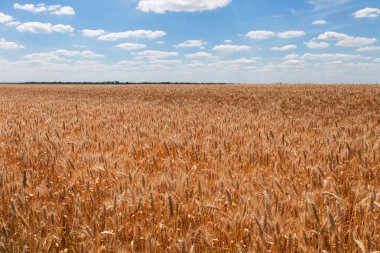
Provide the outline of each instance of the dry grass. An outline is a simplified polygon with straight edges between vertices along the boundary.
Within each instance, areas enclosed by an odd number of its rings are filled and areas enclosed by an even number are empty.
[[[380,249],[380,86],[125,86],[121,87],[101,86],[6,86],[0,86],[0,252],[372,252]]]

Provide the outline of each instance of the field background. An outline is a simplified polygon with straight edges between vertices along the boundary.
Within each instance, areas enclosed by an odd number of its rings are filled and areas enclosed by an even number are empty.
[[[0,252],[372,252],[380,249],[380,86],[355,85],[214,85],[206,86],[190,85],[90,86],[68,85],[0,85]]]

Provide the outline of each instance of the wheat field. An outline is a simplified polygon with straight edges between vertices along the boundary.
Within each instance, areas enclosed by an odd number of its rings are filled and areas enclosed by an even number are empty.
[[[0,85],[0,252],[296,252],[380,252],[380,86],[358,85],[215,85],[205,86],[189,85],[91,86],[69,85]]]

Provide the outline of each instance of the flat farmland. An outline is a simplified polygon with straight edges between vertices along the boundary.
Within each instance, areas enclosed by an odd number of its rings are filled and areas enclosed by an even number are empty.
[[[0,85],[0,252],[369,252],[380,251],[380,86],[358,85],[183,85],[98,86],[62,85]]]

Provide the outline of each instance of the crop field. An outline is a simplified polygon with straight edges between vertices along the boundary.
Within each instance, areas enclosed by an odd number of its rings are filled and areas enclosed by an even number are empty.
[[[211,85],[207,86],[189,85],[91,86],[69,85],[0,85],[0,252],[276,252],[380,252],[380,86],[355,85]]]

